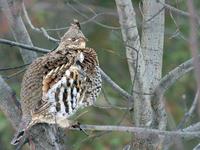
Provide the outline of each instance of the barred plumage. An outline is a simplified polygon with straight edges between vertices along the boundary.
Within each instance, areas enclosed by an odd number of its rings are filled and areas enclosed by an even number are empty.
[[[62,38],[61,42],[56,50],[49,53],[35,60],[28,68],[24,75],[22,83],[21,94],[21,102],[23,115],[22,120],[17,133],[11,143],[15,145],[18,144],[20,139],[23,135],[25,130],[29,129],[32,126],[37,123],[44,123],[53,124],[57,123],[60,127],[69,127],[71,122],[70,123],[69,117],[75,114],[75,113],[79,108],[88,106],[93,104],[101,90],[101,78],[97,56],[95,50],[85,47],[86,43],[86,39],[80,30],[79,25],[76,23],[71,25],[69,29]]]

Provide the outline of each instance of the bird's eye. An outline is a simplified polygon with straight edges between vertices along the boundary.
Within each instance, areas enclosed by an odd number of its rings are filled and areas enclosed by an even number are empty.
[[[76,39],[77,38],[72,38],[72,41],[75,41]]]

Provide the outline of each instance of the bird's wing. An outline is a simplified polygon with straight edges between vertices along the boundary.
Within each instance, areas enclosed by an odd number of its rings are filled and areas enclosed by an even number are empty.
[[[68,62],[72,63],[65,63],[54,68],[48,71],[46,75],[43,77],[42,86],[42,91],[43,91],[41,104],[35,109],[34,113],[42,112],[44,110],[48,110],[48,112],[56,114],[56,116],[61,117],[68,117],[74,114],[76,110],[83,106],[88,106],[93,104],[97,97],[100,91],[101,85],[101,79],[97,59],[95,51],[92,49],[85,49],[78,53],[72,58],[74,59]],[[82,62],[79,61],[82,60]]]

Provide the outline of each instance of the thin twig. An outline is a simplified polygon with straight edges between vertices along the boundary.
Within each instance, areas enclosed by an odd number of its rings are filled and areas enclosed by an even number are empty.
[[[195,123],[183,129],[180,129],[185,132],[187,131],[192,132],[196,131],[200,131],[200,122],[196,122],[198,123]]]
[[[162,96],[163,96],[166,91],[167,90],[180,78],[188,72],[194,69],[193,63],[194,59],[192,58],[188,60],[178,66],[165,75],[161,80],[154,93],[160,98]],[[198,59],[200,59],[200,55],[198,55]]]
[[[119,94],[126,98],[128,100],[129,99],[133,99],[131,95],[124,90],[118,85],[107,75],[102,71],[104,70],[100,70],[101,74],[103,79],[111,85],[111,87],[114,87],[112,88],[119,92]]]
[[[35,27],[32,23],[30,19],[26,10],[25,5],[26,4],[22,3],[22,8],[26,19],[28,24],[31,28],[33,30],[37,32],[39,32],[43,34],[47,39],[53,42],[54,42],[58,43],[59,41],[59,40],[52,37],[51,37],[43,27],[39,28]]]
[[[27,69],[25,68],[23,69],[18,71],[8,76],[3,76],[4,79],[8,80],[22,73]]]
[[[105,13],[103,12],[101,13],[96,14],[92,17],[87,19],[87,20],[80,22],[80,25],[84,25],[90,22],[92,22],[92,20],[94,20],[98,17],[104,15],[114,15],[111,13]],[[46,31],[56,31],[65,30],[69,28],[69,26],[65,27],[62,27],[53,29],[51,28],[46,29]]]
[[[92,22],[98,25],[107,29],[116,30],[120,30],[120,27],[115,27],[103,24],[95,20],[91,20]],[[67,3],[68,6],[80,15],[86,19],[88,19],[90,18],[86,15],[82,13],[77,9],[74,7],[69,3]]]
[[[101,109],[112,109],[125,110],[130,110],[126,107],[118,106],[109,105],[103,106],[95,104],[93,106],[98,108]]]
[[[0,43],[2,44],[11,45],[9,46],[14,46],[26,49],[27,50],[33,51],[37,52],[46,53],[50,52],[50,50],[45,49],[33,46],[31,46],[29,45],[16,42],[4,39],[1,39],[0,37]]]
[[[27,63],[29,64],[25,64],[13,67],[8,67],[0,68],[0,71],[8,71],[18,69],[25,67],[31,63]]]
[[[128,108],[127,107],[117,106],[112,104],[109,100],[107,96],[103,87],[102,88],[101,92],[102,90],[102,94],[105,100],[108,104],[104,106],[96,104],[93,106],[101,109],[115,109],[124,110],[128,110]]]
[[[177,13],[178,14],[188,17],[191,15],[187,12],[176,8],[168,4],[164,3],[163,3],[159,0],[157,1],[164,6],[166,6],[164,7],[172,11]]]
[[[200,150],[200,143],[194,147],[193,150]]]
[[[176,8],[168,4],[160,2],[160,0],[157,1],[165,7],[165,8],[170,10],[178,14],[183,16],[190,17],[190,13]],[[198,21],[199,26],[200,25],[200,21],[198,16],[197,15],[196,13],[195,19]]]
[[[184,116],[180,122],[177,127],[177,129],[179,129],[183,128],[184,125],[189,119],[192,115],[192,114],[197,106],[198,102],[199,94],[199,89],[196,93],[195,97],[191,106],[188,112],[186,112]]]

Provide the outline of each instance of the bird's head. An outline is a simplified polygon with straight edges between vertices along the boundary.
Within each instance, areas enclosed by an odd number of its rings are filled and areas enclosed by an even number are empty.
[[[61,41],[60,45],[63,45],[68,48],[85,48],[86,46],[86,42],[87,40],[83,33],[82,33],[80,25],[78,21],[79,20],[74,20],[74,21],[71,25],[68,30],[61,39]]]

